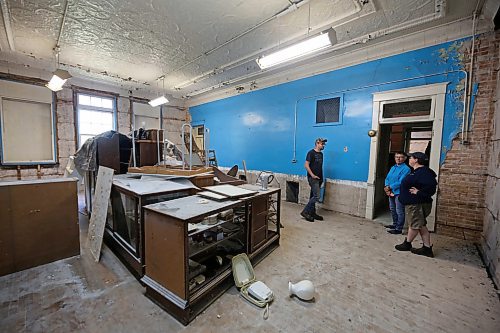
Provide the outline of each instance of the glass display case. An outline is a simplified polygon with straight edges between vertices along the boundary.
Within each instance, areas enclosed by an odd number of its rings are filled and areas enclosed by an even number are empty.
[[[146,265],[145,274],[142,280],[146,287],[146,295],[170,313],[181,322],[186,325],[212,302],[234,284],[231,273],[231,258],[239,253],[247,253],[252,262],[257,263],[279,245],[279,201],[279,189],[270,189],[244,198],[230,198],[220,201],[196,195],[145,206],[145,251]]]
[[[196,192],[197,188],[186,179],[172,179],[148,176],[134,175],[120,175],[114,177],[111,193],[110,207],[105,232],[105,243],[116,253],[119,258],[137,278],[141,278],[144,274],[144,267],[145,263],[144,252],[144,206],[151,204],[170,200],[187,196]]]

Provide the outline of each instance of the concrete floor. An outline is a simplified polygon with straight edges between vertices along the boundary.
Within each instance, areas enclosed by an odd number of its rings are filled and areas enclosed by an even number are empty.
[[[107,247],[103,247],[103,254],[99,264],[92,261],[86,243],[86,232],[81,235],[82,252],[80,256],[0,277],[0,332],[442,332],[500,332],[500,304],[498,295],[487,275],[474,245],[433,234],[434,251],[437,257],[433,259],[395,251],[394,244],[401,242],[404,237],[387,234],[380,223],[331,212],[323,212],[326,221],[311,223],[297,217],[302,206],[285,202],[282,206],[282,235],[281,246],[255,267],[256,277],[267,284],[275,293],[268,321],[262,318],[263,310],[242,299],[234,287],[230,289],[186,328],[144,296],[144,290]],[[308,278],[315,283],[317,294],[315,301],[308,303],[288,296],[288,280],[295,282]],[[86,224],[82,221],[81,228],[85,231]],[[420,243],[415,241],[414,246],[419,247]]]

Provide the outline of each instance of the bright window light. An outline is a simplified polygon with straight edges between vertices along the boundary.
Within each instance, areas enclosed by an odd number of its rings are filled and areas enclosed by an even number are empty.
[[[168,99],[164,96],[161,96],[159,97],[149,101],[148,103],[153,107],[160,106],[160,105],[168,103]]]
[[[332,45],[328,33],[324,33],[317,36],[303,41],[263,57],[257,59],[257,63],[262,69],[271,67],[294,59],[313,53],[326,48]]]

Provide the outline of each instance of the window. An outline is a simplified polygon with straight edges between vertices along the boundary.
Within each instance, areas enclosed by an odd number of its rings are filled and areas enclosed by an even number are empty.
[[[104,132],[116,129],[115,104],[115,97],[107,97],[95,96],[83,93],[77,93],[78,126],[78,142],[80,147],[84,144],[86,140]]]
[[[427,116],[431,114],[432,99],[425,99],[423,100],[419,100],[403,102],[396,103],[384,104],[383,109],[383,118],[395,118],[406,117],[423,116]]]
[[[340,123],[340,119],[341,97],[336,97],[332,98],[320,100],[316,101],[316,124],[329,123]]]
[[[52,106],[52,92],[44,87],[10,81],[0,80],[0,128],[1,132],[0,143],[2,165],[29,165],[52,164],[57,162],[56,157],[54,113]]]

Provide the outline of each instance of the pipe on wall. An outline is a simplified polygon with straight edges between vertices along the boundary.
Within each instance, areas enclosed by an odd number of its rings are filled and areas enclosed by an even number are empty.
[[[469,124],[470,110],[472,98],[472,82],[474,59],[475,49],[475,45],[476,23],[477,13],[481,0],[478,0],[475,11],[473,12],[472,33],[471,57],[470,62],[469,75],[468,79],[467,100],[467,106],[464,110],[462,122],[461,145],[462,143],[464,145],[469,144],[468,140]]]
[[[296,163],[297,161],[296,151],[297,135],[297,121],[298,105],[300,101],[312,98],[318,98],[318,97],[355,91],[379,86],[384,85],[398,83],[413,80],[436,76],[449,74],[459,72],[463,73],[465,77],[466,86],[464,88],[463,109],[463,113],[465,114],[467,97],[467,93],[469,85],[468,79],[468,75],[467,71],[463,70],[454,70],[445,72],[430,74],[414,77],[391,81],[368,85],[360,87],[346,89],[317,95],[304,97],[300,98],[295,102],[294,115],[293,147],[293,157],[290,163]]]

